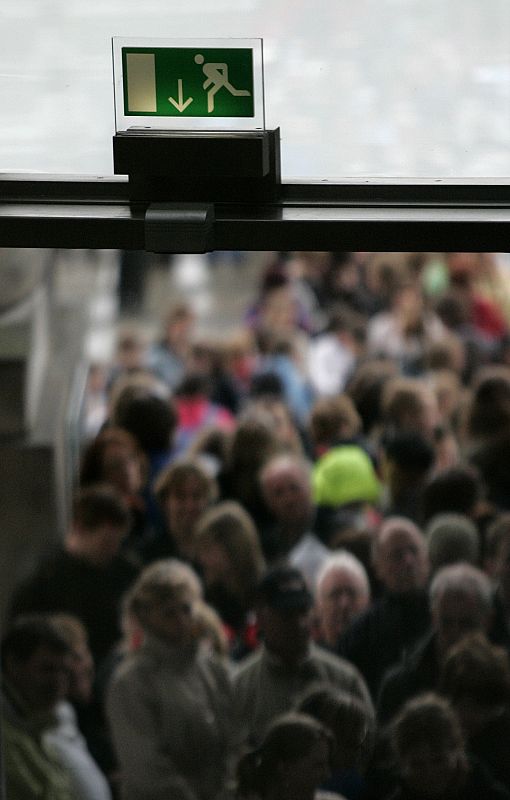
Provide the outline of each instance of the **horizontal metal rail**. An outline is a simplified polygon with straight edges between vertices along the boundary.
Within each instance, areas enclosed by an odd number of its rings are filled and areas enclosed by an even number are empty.
[[[336,181],[289,181],[282,184],[277,202],[252,204],[247,196],[246,202],[214,203],[212,246],[219,250],[269,250],[470,251],[505,251],[510,249],[510,179],[477,180],[409,179],[348,179]],[[129,203],[129,182],[126,176],[100,177],[0,174],[0,247],[21,247],[145,249],[147,203]],[[186,252],[200,252],[202,238],[190,236]],[[173,252],[171,231],[167,251]],[[176,238],[182,251],[182,235]]]

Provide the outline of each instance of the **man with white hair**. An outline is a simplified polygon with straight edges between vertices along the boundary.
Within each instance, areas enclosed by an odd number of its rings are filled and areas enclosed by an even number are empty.
[[[383,723],[389,721],[406,701],[416,694],[435,689],[439,680],[441,665],[449,649],[469,633],[479,631],[489,635],[493,612],[491,583],[487,575],[472,565],[463,562],[441,568],[436,574],[431,584],[429,592],[432,624],[430,632],[420,640],[416,646],[402,662],[387,673],[382,683],[378,703],[378,716]]]
[[[351,622],[369,606],[371,592],[368,577],[364,566],[356,557],[347,551],[343,550],[334,553],[326,559],[317,577],[316,598],[316,608],[319,642],[332,649],[337,646],[339,637],[346,629]]]

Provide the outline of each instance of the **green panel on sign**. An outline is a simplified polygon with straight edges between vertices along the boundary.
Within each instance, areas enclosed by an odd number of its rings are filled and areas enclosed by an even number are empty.
[[[124,112],[126,116],[197,117],[254,117],[253,53],[250,48],[219,49],[215,48],[136,48],[122,48],[124,95]]]

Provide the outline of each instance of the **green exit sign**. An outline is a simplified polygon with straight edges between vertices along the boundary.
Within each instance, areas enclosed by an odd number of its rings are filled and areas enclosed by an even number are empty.
[[[142,48],[123,48],[124,110],[125,115],[187,116],[196,117],[212,116],[221,117],[254,117],[253,91],[253,62],[251,49],[222,50],[201,48],[157,48],[150,51]]]
[[[262,40],[177,40],[178,46],[168,46],[160,40],[151,43],[114,39],[114,63],[116,94],[121,90],[122,104],[116,95],[117,116],[121,116],[125,127],[194,127],[197,120],[199,128],[235,127],[233,128],[263,128]],[[121,81],[116,73],[120,67]]]

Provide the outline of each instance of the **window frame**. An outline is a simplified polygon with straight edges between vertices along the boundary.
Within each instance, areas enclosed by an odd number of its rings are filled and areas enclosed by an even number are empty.
[[[198,229],[186,236],[184,250],[182,229],[177,237],[178,249],[174,250],[172,228],[168,232],[162,252],[204,252],[209,250],[287,250],[442,251],[505,252],[510,249],[510,178],[489,179],[380,179],[326,181],[286,181],[281,184],[277,202],[196,203],[197,209],[206,208],[212,211],[212,227],[206,245]],[[0,176],[0,247],[71,248],[145,250],[147,236],[146,213],[152,208],[150,203],[130,203],[128,176],[87,176],[5,173]],[[173,209],[180,207],[173,198]]]

